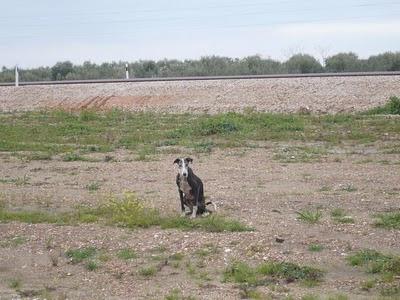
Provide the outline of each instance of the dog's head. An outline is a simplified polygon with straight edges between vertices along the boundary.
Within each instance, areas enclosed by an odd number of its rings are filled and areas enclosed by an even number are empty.
[[[179,174],[184,177],[187,178],[189,173],[189,163],[193,162],[193,159],[189,157],[185,158],[179,158],[175,159],[174,164],[176,163],[178,165],[179,169]]]

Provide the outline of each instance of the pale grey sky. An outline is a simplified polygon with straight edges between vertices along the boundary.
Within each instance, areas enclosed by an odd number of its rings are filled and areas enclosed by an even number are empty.
[[[168,1],[156,0],[81,0],[58,1],[50,0],[0,0],[1,13],[0,22],[0,66],[4,65],[10,67],[18,63],[22,68],[46,65],[50,66],[59,61],[69,60],[76,64],[88,60],[98,63],[108,61],[173,58],[182,59],[213,55],[240,57],[257,54],[275,59],[284,60],[294,53],[302,52],[311,54],[319,58],[341,52],[353,51],[363,57],[388,51],[400,51],[400,0],[331,0],[325,1],[261,0],[172,0]]]

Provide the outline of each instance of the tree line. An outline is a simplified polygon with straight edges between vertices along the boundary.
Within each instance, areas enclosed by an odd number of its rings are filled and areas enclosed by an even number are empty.
[[[340,53],[324,58],[323,65],[313,56],[306,54],[296,54],[283,62],[268,58],[263,58],[259,55],[249,56],[241,59],[218,56],[208,56],[195,60],[186,60],[166,59],[157,61],[149,60],[141,60],[130,63],[124,61],[98,64],[87,61],[80,65],[75,65],[69,61],[57,62],[53,67],[41,67],[29,69],[19,69],[20,81],[76,80],[81,79],[116,79],[125,78],[125,64],[128,64],[130,77],[142,78],[149,77],[207,76],[228,75],[251,75],[274,74],[312,73],[333,72],[391,71],[400,71],[400,52],[387,52],[364,59],[360,59],[355,53],[348,53]],[[3,66],[0,72],[0,82],[13,82],[15,78],[15,72],[13,68],[7,68]]]

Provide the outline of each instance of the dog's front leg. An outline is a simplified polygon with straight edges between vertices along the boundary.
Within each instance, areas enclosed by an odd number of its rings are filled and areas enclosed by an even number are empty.
[[[191,218],[196,218],[197,214],[199,198],[200,193],[200,189],[198,189],[195,193],[195,205],[193,206],[192,215],[191,213]]]
[[[180,189],[179,191],[181,206],[181,216],[184,217],[186,216],[185,211],[184,201],[183,198],[183,193]]]

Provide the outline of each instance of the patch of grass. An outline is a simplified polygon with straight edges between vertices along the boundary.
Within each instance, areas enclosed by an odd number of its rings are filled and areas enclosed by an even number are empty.
[[[344,210],[345,209],[337,208],[331,211],[331,216],[334,221],[338,223],[354,223],[354,221],[353,217],[346,214]]]
[[[183,260],[184,256],[184,254],[180,252],[176,252],[178,253],[175,253],[169,256],[169,260],[175,261],[179,261]]]
[[[377,214],[375,217],[376,219],[374,224],[375,226],[384,228],[389,229],[400,229],[400,211],[396,211],[394,212],[389,212]]]
[[[28,185],[29,183],[30,178],[26,175],[22,176],[24,177],[18,177],[14,179],[12,179],[12,183],[13,181],[16,186],[21,186]]]
[[[98,269],[99,267],[98,263],[96,261],[92,260],[91,260],[87,262],[85,266],[87,270],[92,271],[94,271]]]
[[[246,285],[240,285],[240,292],[239,294],[241,299],[253,299],[257,300],[268,299],[266,296],[266,295],[259,291],[257,291],[257,289],[253,287],[249,287]]]
[[[254,268],[243,262],[234,262],[226,268],[223,274],[225,282],[232,282],[246,284],[252,286],[262,285],[269,282],[274,279],[279,279],[287,281],[285,282],[301,281],[314,282],[316,283],[322,280],[323,272],[319,269],[307,266],[300,266],[294,263],[282,262],[266,262]]]
[[[298,147],[288,147],[284,148],[273,156],[273,159],[286,163],[309,162],[319,161],[325,153],[326,155],[326,150],[320,147],[302,147],[296,146]]]
[[[97,152],[107,152],[120,148],[124,148],[141,152],[137,158],[146,161],[153,151],[157,151],[157,147],[168,145],[191,148],[200,152],[207,152],[216,147],[241,147],[259,141],[295,141],[333,143],[339,144],[344,141],[356,141],[361,142],[378,141],[384,139],[384,132],[394,137],[400,133],[400,126],[398,120],[383,116],[354,114],[317,116],[312,115],[257,113],[259,112],[235,113],[224,113],[212,115],[204,114],[195,115],[187,114],[136,113],[115,110],[111,112],[91,112],[89,117],[84,113],[70,113],[63,111],[49,111],[14,113],[0,113],[0,151],[18,152],[23,151],[50,153],[54,155],[63,154],[66,161],[77,161],[86,159],[76,153]],[[293,149],[295,160],[314,160],[324,154],[324,148],[319,149]]]
[[[117,252],[117,257],[124,260],[130,260],[136,258],[137,256],[136,252],[132,249],[129,248],[125,248],[120,250]]]
[[[376,107],[364,112],[364,114],[369,115],[383,114],[400,115],[400,98],[392,96],[389,100],[385,105]]]
[[[362,250],[351,255],[347,257],[348,262],[353,266],[360,266],[365,268],[368,273],[381,274],[389,274],[397,276],[400,275],[400,256],[385,255],[377,251],[368,249],[366,250]]]
[[[125,227],[132,228],[142,227],[145,228],[155,225],[159,225],[161,218],[158,211],[154,209],[145,207],[142,201],[138,199],[135,193],[131,192],[125,192],[121,199],[111,194],[100,207],[94,212],[104,219],[109,224]]]
[[[15,155],[22,160],[27,161],[31,161],[40,160],[38,161],[45,160],[51,160],[52,158],[52,154],[51,152],[41,151],[35,151],[37,152],[25,153],[22,154],[18,153]]]
[[[23,236],[12,236],[14,237],[3,238],[0,242],[0,247],[6,248],[11,247],[17,247],[27,242],[27,238]]]
[[[314,224],[319,222],[322,217],[322,212],[319,210],[303,210],[299,212],[297,212],[298,216],[298,219],[307,223]]]
[[[184,230],[200,230],[210,232],[223,232],[225,231],[230,232],[234,232],[253,231],[254,229],[247,226],[243,224],[236,220],[229,219],[222,216],[215,215],[211,215],[211,216],[199,218],[191,219],[187,218],[183,218],[179,216],[173,216],[162,219],[161,223],[161,227],[165,229],[168,228],[176,228]]]
[[[322,245],[318,244],[311,244],[308,246],[308,250],[312,252],[320,252],[325,248]]]
[[[100,185],[102,185],[98,182],[92,182],[87,185],[86,186],[87,189],[92,192],[92,191],[96,191],[100,189]]]
[[[304,295],[301,299],[302,300],[317,300],[321,299],[317,296],[312,294],[308,294]]]
[[[200,257],[207,257],[207,256],[219,253],[219,251],[217,247],[215,245],[211,244],[204,245],[202,248],[195,251],[195,254]]]
[[[375,279],[371,279],[369,280],[368,280],[361,282],[361,289],[365,291],[368,291],[376,286],[376,281]]]
[[[79,207],[72,212],[54,213],[46,211],[13,211],[0,207],[0,222],[4,222],[17,221],[27,223],[51,223],[75,225],[81,223],[88,223],[99,222],[110,225],[132,228],[146,228],[152,226],[160,226],[164,229],[169,228],[175,228],[183,230],[198,230],[210,232],[234,232],[253,231],[254,229],[243,224],[238,221],[221,216],[215,215],[193,219],[185,218],[178,216],[161,216],[158,210],[151,208],[145,206],[141,200],[137,198],[135,193],[129,192],[125,192],[122,197],[117,197],[113,195],[108,196],[102,204],[95,208]]]
[[[356,190],[358,189],[351,184],[348,184],[344,186],[340,189],[343,191],[350,192],[358,191]]]
[[[157,272],[157,271],[156,267],[152,266],[148,267],[143,267],[138,270],[138,274],[144,277],[149,277],[154,276]]]
[[[79,161],[87,161],[87,159],[86,158],[82,156],[77,153],[71,152],[67,153],[62,157],[62,160],[66,162]]]
[[[93,247],[84,247],[86,248],[76,249],[70,249],[66,251],[65,255],[69,258],[70,258],[72,263],[75,264],[79,263],[90,258],[92,258],[96,255],[97,249]]]
[[[22,282],[21,279],[17,278],[13,278],[9,280],[9,287],[16,290],[20,290],[22,286]]]
[[[173,289],[166,295],[164,299],[167,300],[195,300],[195,297],[189,296],[183,296],[180,290],[176,288],[174,289]]]
[[[328,186],[323,186],[317,191],[322,192],[328,192],[332,190],[332,188]]]

